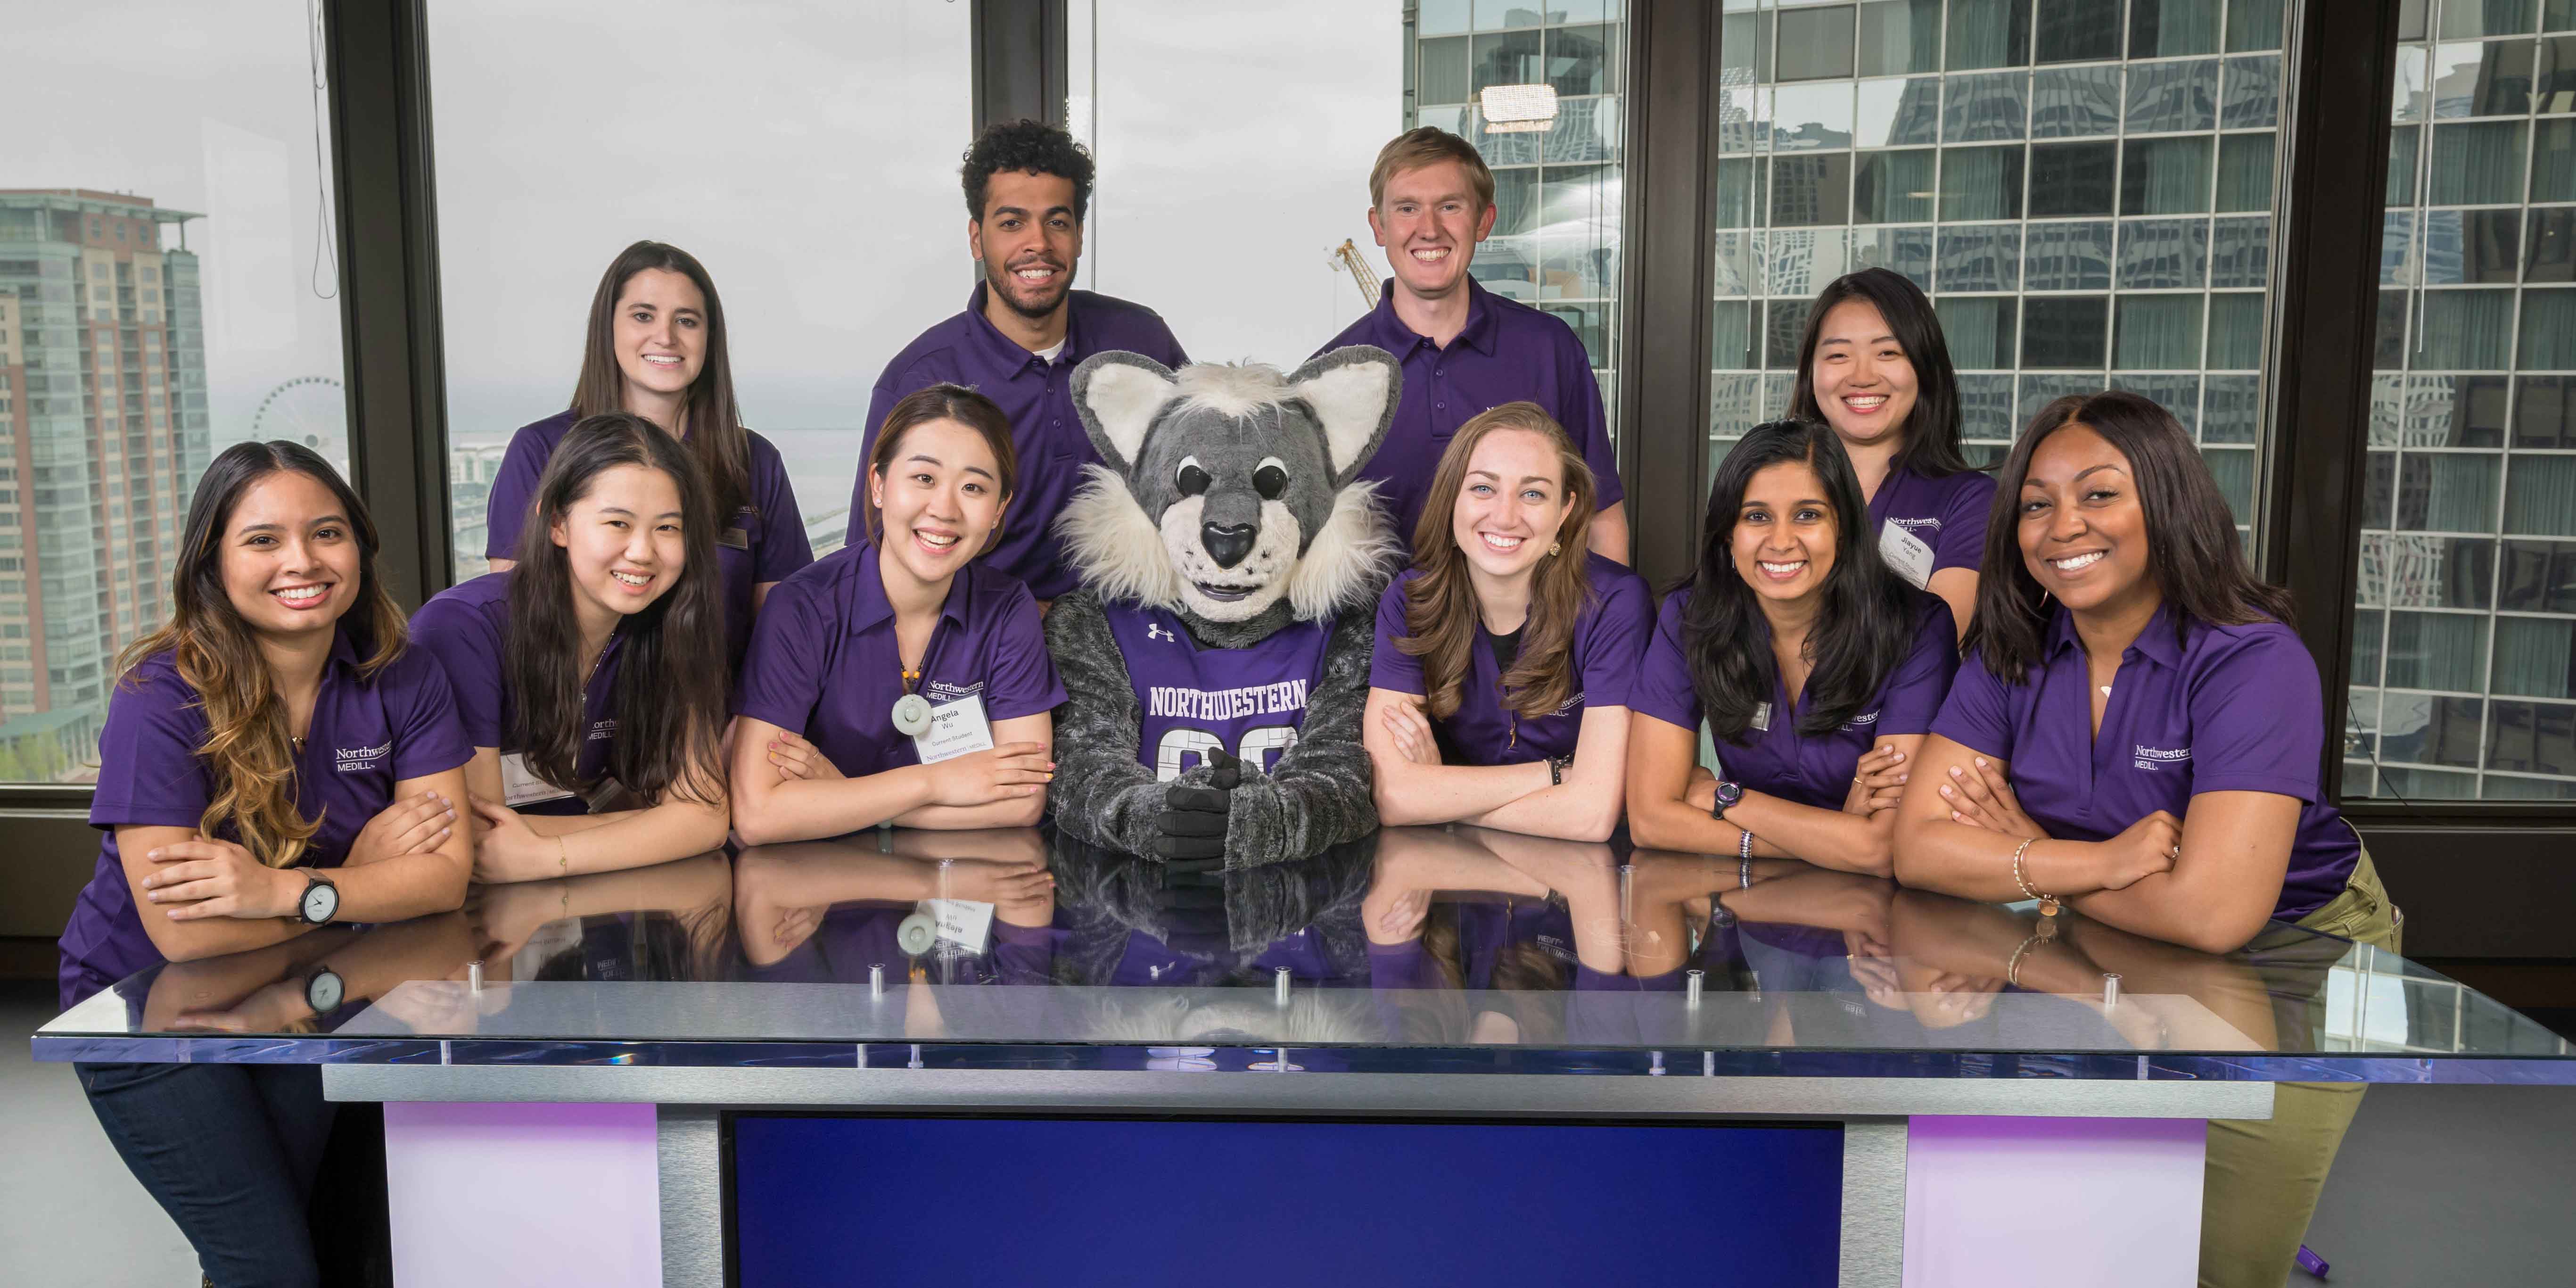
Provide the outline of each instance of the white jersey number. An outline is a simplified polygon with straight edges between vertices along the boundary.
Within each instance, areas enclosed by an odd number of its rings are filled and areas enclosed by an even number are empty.
[[[1206,761],[1210,751],[1222,749],[1222,741],[1210,732],[1191,728],[1175,728],[1166,732],[1157,748],[1157,781],[1170,782]],[[1257,726],[1245,732],[1235,753],[1237,758],[1266,772],[1296,743],[1299,733],[1293,725]]]

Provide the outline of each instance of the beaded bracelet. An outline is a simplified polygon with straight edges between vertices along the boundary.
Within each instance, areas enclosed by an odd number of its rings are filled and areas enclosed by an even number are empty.
[[[2024,865],[2026,853],[2037,838],[2030,838],[2022,841],[2017,847],[2011,859],[2011,871],[2016,884],[2025,897],[2036,901],[2043,916],[2051,917],[2058,916],[2060,909],[2059,901],[2055,897],[2038,892],[2030,884],[2025,874]]]

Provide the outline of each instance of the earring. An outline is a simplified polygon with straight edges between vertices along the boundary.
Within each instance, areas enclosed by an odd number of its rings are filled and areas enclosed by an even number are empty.
[[[1551,556],[1555,556],[1561,553],[1561,542],[1552,542],[1548,553]]]

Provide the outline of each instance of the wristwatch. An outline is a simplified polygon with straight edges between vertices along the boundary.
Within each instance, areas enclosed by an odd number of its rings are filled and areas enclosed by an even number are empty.
[[[1741,802],[1745,790],[1741,784],[1730,780],[1719,780],[1715,785],[1715,797],[1711,812],[1712,819],[1724,820],[1726,811]]]
[[[307,870],[308,883],[297,903],[295,919],[307,925],[318,926],[328,924],[337,915],[340,900],[335,885],[318,871]]]
[[[345,998],[345,980],[326,965],[317,965],[305,978],[303,991],[306,1004],[317,1015],[326,1015],[337,1009]]]

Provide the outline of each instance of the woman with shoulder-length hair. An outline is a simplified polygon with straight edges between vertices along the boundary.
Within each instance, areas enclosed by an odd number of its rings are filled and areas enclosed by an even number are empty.
[[[991,399],[961,386],[940,383],[906,396],[892,407],[865,463],[866,504],[849,545],[787,579],[763,615],[737,685],[731,759],[736,833],[748,845],[836,836],[882,823],[943,830],[1033,826],[1042,816],[1052,769],[1052,710],[1066,699],[1042,635],[1040,611],[1028,588],[978,558],[995,542],[1020,479],[1009,420]]]
[[[156,965],[267,947],[329,922],[392,922],[460,907],[471,863],[465,830],[454,825],[469,754],[444,674],[432,658],[407,648],[404,624],[377,571],[378,534],[360,502],[329,464],[299,444],[239,443],[218,455],[199,482],[187,514],[169,624],[127,649],[109,703],[90,822],[104,832],[96,869],[61,935],[60,1003],[67,1008]],[[312,1065],[79,1063],[74,1069],[111,1142],[196,1248],[205,1275],[216,1283],[315,1284],[319,1277],[305,1211],[333,1115]]]
[[[1468,822],[1503,830],[1571,840],[1604,841],[1620,823],[1629,680],[1650,625],[1650,596],[1643,580],[1615,561],[1589,552],[1588,531],[1595,512],[1594,479],[1568,434],[1535,403],[1517,402],[1490,409],[1463,424],[1441,457],[1414,537],[1415,561],[1382,596],[1364,729],[1380,820],[1387,825]]]
[[[1836,432],[1819,422],[1790,420],[1757,425],[1725,457],[1712,484],[1697,571],[1667,598],[1634,686],[1628,764],[1631,835],[1640,846],[1736,855],[1748,881],[1752,857],[1795,858],[1829,868],[1879,875],[1890,871],[1894,804],[1956,667],[1956,636],[1944,601],[1906,586],[1879,557],[1868,537],[1859,485]],[[1722,765],[1717,777],[1698,768],[1699,728],[1705,719]]]
[[[780,453],[767,439],[742,425],[735,395],[723,307],[711,277],[697,259],[676,247],[647,239],[624,248],[603,273],[590,306],[582,363],[570,408],[517,430],[489,490],[486,549],[492,571],[508,571],[519,555],[520,539],[548,459],[577,420],[618,411],[640,416],[685,443],[719,519],[713,541],[722,581],[728,659],[738,665],[754,619],[771,586],[814,560],[800,511]]]
[[[486,883],[533,880],[665,862],[719,847],[728,829],[721,741],[726,718],[722,587],[714,553],[714,511],[696,469],[678,442],[638,415],[611,413],[584,419],[562,438],[543,472],[512,569],[468,581],[433,598],[412,620],[414,638],[445,665],[475,752],[466,777],[478,823],[474,871]]]
[[[1896,874],[1905,884],[1983,900],[2037,899],[2046,913],[2067,902],[2093,920],[2216,954],[2238,949],[2273,919],[2395,949],[2400,921],[2355,833],[2323,795],[2318,778],[2327,728],[2317,667],[2290,623],[2289,595],[2260,581],[2245,560],[2227,502],[2184,429],[2151,400],[2118,391],[2057,399],[2035,416],[2004,466],[1985,553],[1972,657],[1962,668],[1900,807]],[[2360,1089],[2281,1084],[2270,1123],[2212,1123],[2202,1280],[2277,1284],[2288,1268]]]
[[[1946,341],[1931,302],[1912,281],[1886,268],[1873,267],[1845,275],[1826,286],[1811,307],[1799,352],[1791,415],[1830,424],[1849,457],[1868,510],[1863,534],[1913,587],[1938,595],[1950,606],[1957,630],[1966,632],[1976,606],[1978,573],[1994,479],[1968,463],[1961,449],[1961,398]]]

